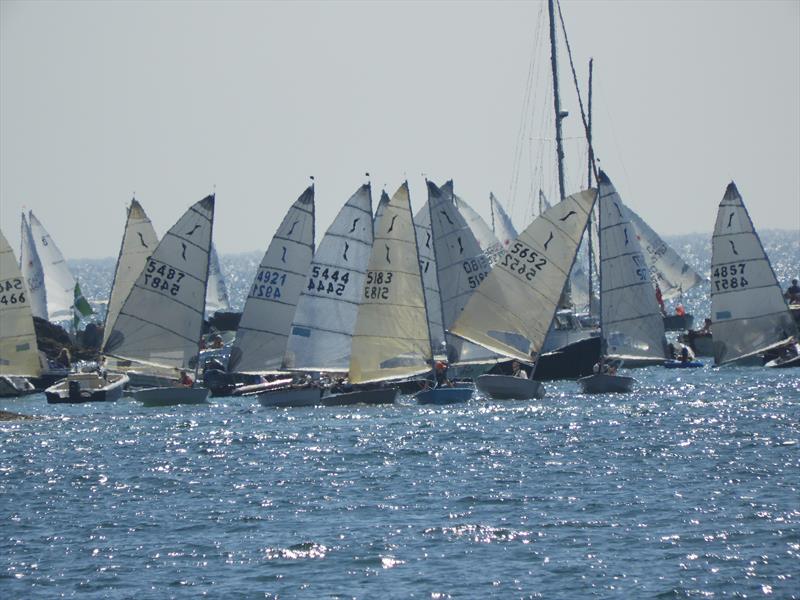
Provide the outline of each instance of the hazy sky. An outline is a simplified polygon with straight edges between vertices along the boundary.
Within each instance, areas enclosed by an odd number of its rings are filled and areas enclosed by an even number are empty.
[[[32,208],[68,258],[117,256],[128,202],[134,191],[162,235],[190,205],[217,187],[216,244],[222,253],[265,249],[287,208],[316,176],[318,240],[341,206],[371,172],[375,204],[382,186],[391,193],[407,176],[415,209],[425,203],[423,173],[438,183],[453,177],[457,193],[488,218],[488,192],[493,191],[510,208],[519,228],[529,211],[531,191],[542,187],[555,196],[548,51],[541,2],[17,2],[2,0],[0,7],[0,227],[18,249],[20,210]],[[662,234],[710,231],[726,184],[734,178],[758,228],[800,228],[800,3],[796,1],[564,1],[562,8],[581,83],[585,88],[588,58],[595,57],[594,134],[596,153],[626,202]],[[559,66],[567,118],[568,192],[585,185],[585,150],[575,92],[565,53]],[[528,107],[524,109],[530,65],[535,75]]]

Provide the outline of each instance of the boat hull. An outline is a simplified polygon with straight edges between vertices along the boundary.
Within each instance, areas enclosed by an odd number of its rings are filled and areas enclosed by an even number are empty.
[[[154,387],[137,390],[133,392],[134,399],[140,402],[147,407],[153,407],[170,406],[184,404],[202,404],[206,403],[209,394],[209,390],[205,388],[179,387]]]
[[[545,381],[563,379],[573,379],[592,374],[593,368],[600,358],[601,350],[601,341],[599,337],[591,337],[570,344],[550,353],[541,354],[538,359],[533,379],[540,381]]]
[[[419,404],[428,404],[441,405],[465,402],[470,399],[474,390],[472,387],[439,387],[419,392],[414,396]]]
[[[674,369],[697,368],[701,368],[705,365],[700,361],[690,361],[668,360],[663,363],[663,366],[668,369]]]
[[[777,358],[770,361],[765,364],[766,367],[773,368],[783,368],[800,367],[800,356],[796,356],[786,359]]]
[[[265,407],[304,407],[320,405],[323,391],[320,387],[309,386],[307,387],[289,387],[262,392],[257,394],[260,404]]]
[[[30,381],[26,377],[10,375],[0,375],[0,398],[7,397],[17,397],[35,393],[36,389]]]
[[[580,378],[578,382],[584,394],[613,393],[628,393],[632,391],[635,380],[630,377],[600,373]]]
[[[325,395],[320,399],[323,406],[341,406],[359,404],[368,404],[372,405],[383,404],[391,404],[395,402],[396,398],[400,391],[398,387],[391,387],[387,388],[383,388],[356,390]]]
[[[477,377],[476,384],[476,388],[493,399],[531,399],[544,397],[544,388],[541,382],[524,378],[507,375],[496,375],[488,374]]]
[[[115,401],[122,397],[124,387],[128,384],[129,380],[126,374],[113,373],[109,374],[104,378],[95,373],[77,373],[69,376],[46,389],[45,393],[48,403],[77,403],[92,402]]]

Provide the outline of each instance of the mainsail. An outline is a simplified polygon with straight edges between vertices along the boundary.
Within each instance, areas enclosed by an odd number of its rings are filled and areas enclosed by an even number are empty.
[[[0,374],[9,375],[38,376],[41,370],[30,300],[26,285],[13,251],[4,235],[0,231]]]
[[[32,235],[43,269],[47,300],[47,307],[48,319],[53,322],[73,319],[73,309],[75,280],[62,254],[51,237],[31,211],[29,216]]]
[[[453,193],[453,198],[456,206],[459,212],[466,222],[485,256],[489,259],[492,265],[499,259],[499,255],[504,249],[498,239],[484,220],[469,204],[458,196]]]
[[[34,242],[32,233],[26,215],[22,212],[21,221],[21,235],[20,268],[26,282],[30,300],[31,309],[34,316],[48,320],[46,290],[44,281],[44,271]]]
[[[628,207],[628,212],[635,229],[636,235],[642,247],[651,275],[659,286],[665,299],[677,296],[702,282],[703,278],[689,265],[646,223],[634,212]]]
[[[440,189],[433,182],[427,181],[428,193],[428,201],[431,217],[431,229],[442,310],[442,322],[446,331],[451,327],[461,313],[471,296],[491,270],[490,261],[482,251],[467,223],[457,209],[453,200],[453,182],[448,180]],[[478,363],[495,362],[496,355],[475,344],[465,343],[461,340],[453,340],[446,336],[448,348],[448,357],[451,363]]]
[[[442,322],[442,309],[432,235],[431,231],[429,203],[427,201],[415,216],[414,220],[420,265],[429,325],[431,345],[434,355],[444,356],[446,352],[445,332]]]
[[[666,343],[662,316],[655,295],[655,289],[649,274],[646,260],[638,241],[627,208],[622,202],[612,183],[604,172],[600,171],[598,178],[599,186],[601,314],[601,325],[606,354],[630,359],[637,358],[664,359]]]
[[[305,287],[300,296],[288,340],[284,364],[284,368],[311,371],[345,372],[349,369],[353,332],[364,287],[364,282],[373,242],[372,200],[370,184],[365,184],[346,202],[322,239],[313,258]]]
[[[212,242],[206,302],[206,314],[211,315],[218,311],[229,311],[231,307],[226,286],[215,247]]]
[[[717,365],[762,352],[787,342],[793,335],[797,340],[798,330],[784,299],[776,277],[741,197],[734,183],[730,183],[719,206],[712,242],[711,283],[712,324],[715,361]]]
[[[156,366],[179,368],[189,366],[191,359],[197,355],[202,328],[215,204],[213,194],[194,204],[165,235],[150,257],[124,302],[103,350],[107,354],[120,358],[129,359]]]
[[[431,349],[423,288],[411,209],[408,186],[405,182],[391,198],[378,222],[353,338],[350,372],[351,383],[362,383],[407,377],[431,370]]]
[[[292,205],[278,228],[263,257],[247,298],[232,350],[229,365],[231,371],[257,373],[278,370],[282,365],[292,322],[299,297],[306,284],[310,264],[314,251],[314,185],[308,187]]]
[[[526,361],[531,361],[531,352],[540,352],[555,312],[558,301],[574,261],[579,244],[597,194],[593,188],[568,197],[540,215],[516,239],[500,261],[474,293],[454,325],[450,329],[452,333],[504,355]]]
[[[140,204],[136,199],[132,199],[131,204],[127,211],[127,218],[109,299],[104,331],[103,347],[107,342],[123,304],[145,266],[147,260],[154,251],[158,243],[157,235],[149,218]]]
[[[495,235],[502,246],[502,250],[508,250],[512,242],[518,237],[518,233],[514,226],[512,221],[500,202],[496,198],[493,193],[490,193],[490,205],[493,218],[492,222]]]

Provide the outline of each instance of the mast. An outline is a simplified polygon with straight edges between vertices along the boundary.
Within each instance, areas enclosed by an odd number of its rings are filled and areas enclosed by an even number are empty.
[[[562,138],[561,120],[569,113],[562,112],[561,108],[558,79],[555,20],[554,7],[554,0],[548,0],[549,26],[550,34],[551,56],[551,65],[553,82],[555,121],[557,158],[559,190],[559,202],[566,196],[565,191],[563,161],[564,157]]]
[[[589,148],[588,153],[587,178],[588,185],[587,188],[591,188],[594,159],[592,140],[592,85],[593,59],[590,57],[589,64],[588,95],[588,100],[587,139]],[[594,206],[590,213],[587,226],[588,232],[588,274],[589,296],[589,315],[592,311],[593,285],[593,268],[594,262],[593,258],[592,229],[592,218],[594,211]]]

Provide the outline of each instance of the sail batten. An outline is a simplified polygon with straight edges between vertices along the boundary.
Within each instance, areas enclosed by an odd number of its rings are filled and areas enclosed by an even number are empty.
[[[787,343],[793,337],[797,339],[798,329],[787,306],[777,279],[747,210],[735,184],[730,183],[719,205],[712,242],[711,289],[712,326],[715,364],[720,365],[763,353]]]

